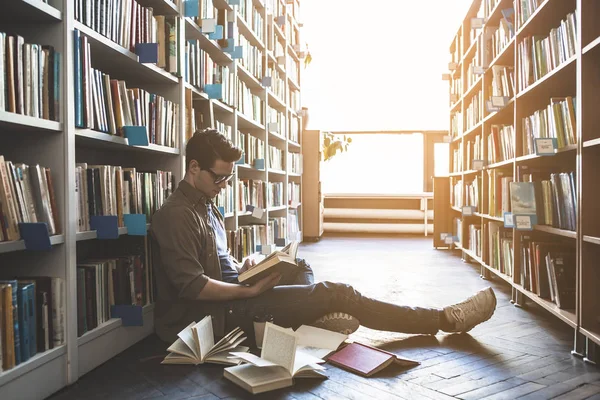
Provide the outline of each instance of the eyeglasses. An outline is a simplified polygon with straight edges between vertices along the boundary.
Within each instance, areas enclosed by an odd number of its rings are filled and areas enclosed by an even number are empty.
[[[214,184],[218,184],[231,180],[234,174],[220,175],[217,174],[210,168],[206,169],[203,169],[211,174],[214,180]]]

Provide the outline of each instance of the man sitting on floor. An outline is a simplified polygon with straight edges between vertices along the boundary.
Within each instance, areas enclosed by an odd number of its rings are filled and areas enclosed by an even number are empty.
[[[212,202],[233,176],[235,162],[241,158],[242,152],[216,130],[208,129],[195,133],[186,146],[186,174],[176,190],[153,216],[151,230],[155,252],[154,263],[157,292],[155,308],[155,325],[158,336],[166,342],[173,342],[180,331],[193,321],[198,321],[208,314],[212,316],[215,336],[220,337],[238,326],[251,335],[254,316],[271,315],[275,324],[295,329],[304,324],[346,333],[354,332],[360,324],[371,329],[416,334],[435,334],[441,330],[445,332],[466,332],[493,315],[496,305],[496,297],[491,287],[482,290],[460,303],[440,309],[395,305],[364,296],[349,285],[343,283],[325,282],[314,283],[312,269],[300,259],[298,270],[280,282],[281,276],[273,274],[251,285],[242,285],[237,282],[238,273],[253,266],[254,262],[247,260],[242,267],[229,253],[223,218]]]

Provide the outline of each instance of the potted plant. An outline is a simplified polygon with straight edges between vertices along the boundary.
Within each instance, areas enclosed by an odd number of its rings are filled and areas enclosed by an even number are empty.
[[[339,151],[341,153],[348,150],[349,145],[353,140],[345,135],[336,135],[330,132],[323,132],[323,147],[322,152],[324,161],[328,161],[332,159]]]

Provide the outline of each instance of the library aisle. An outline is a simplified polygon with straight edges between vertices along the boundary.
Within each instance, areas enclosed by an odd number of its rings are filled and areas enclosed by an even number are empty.
[[[455,399],[514,399],[521,396],[525,399],[548,399],[562,395],[566,398],[586,398],[600,393],[600,370],[570,355],[573,331],[535,304],[525,310],[510,305],[510,288],[500,281],[487,282],[481,279],[475,266],[464,263],[449,252],[431,250],[431,239],[326,238],[318,243],[304,243],[299,250],[314,268],[316,280],[345,281],[367,294],[380,297],[390,302],[437,306],[460,300],[471,293],[488,285],[493,286],[498,298],[498,308],[491,319],[465,335],[407,335],[372,331],[361,327],[350,339],[378,346],[402,356],[420,361],[421,365],[412,369],[390,368],[371,378],[363,378],[327,364],[328,381],[298,380],[294,387],[264,394],[259,398],[296,399]],[[161,365],[160,361],[165,354],[165,345],[151,336],[82,378],[75,386],[53,396],[51,400],[152,398],[159,399],[210,399],[225,398],[248,399],[257,398],[223,378],[222,368],[214,365],[191,367]],[[365,278],[364,269],[369,269],[369,279]],[[381,275],[387,278],[382,286]]]

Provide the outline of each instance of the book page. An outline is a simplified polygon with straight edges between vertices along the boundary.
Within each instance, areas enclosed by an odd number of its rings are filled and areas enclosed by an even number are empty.
[[[290,330],[282,328],[267,321],[265,328],[263,346],[261,354],[262,359],[273,362],[283,367],[291,374],[294,367],[297,343],[298,339],[296,333]]]
[[[294,375],[298,372],[302,370],[308,369],[310,370],[315,369],[324,370],[325,368],[317,364],[325,361],[312,356],[299,350],[296,351],[293,369],[292,375]]]
[[[241,352],[230,352],[230,354],[235,357],[243,360],[255,366],[260,367],[269,367],[276,366],[279,365],[273,362],[268,361],[251,353]]]
[[[179,331],[178,336],[185,344],[190,350],[195,358],[199,360],[200,358],[197,349],[196,343],[192,332],[192,328],[195,322],[193,322],[180,332]],[[174,345],[178,342],[176,341]]]
[[[198,347],[200,359],[204,360],[206,356],[209,352],[214,346],[214,336],[212,322],[212,318],[209,314],[204,318],[192,328],[196,342]]]
[[[226,368],[225,370],[250,386],[255,387],[282,381],[287,382],[291,385],[292,382],[291,377],[287,371],[280,366],[274,366],[261,368],[250,364],[242,364],[244,365]]]
[[[333,351],[337,350],[342,343],[348,338],[348,335],[330,331],[323,329],[305,325],[301,325],[296,331],[298,338],[298,349],[317,358],[323,358]]]

